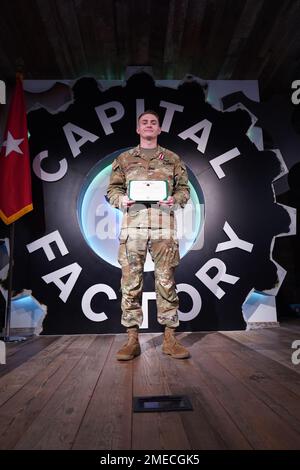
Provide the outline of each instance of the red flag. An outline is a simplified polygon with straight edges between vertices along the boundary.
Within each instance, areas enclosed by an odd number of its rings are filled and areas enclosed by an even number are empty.
[[[22,82],[21,78],[17,78],[16,83],[16,87],[11,101],[5,134],[0,153],[0,217],[6,224],[10,224],[33,209],[32,201],[31,182],[31,176],[29,152],[27,123]]]

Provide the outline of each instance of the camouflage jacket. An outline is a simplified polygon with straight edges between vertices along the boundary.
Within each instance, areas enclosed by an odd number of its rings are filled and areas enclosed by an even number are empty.
[[[126,194],[130,180],[166,180],[168,183],[168,196],[173,196],[175,201],[175,207],[179,205],[183,208],[189,199],[190,194],[187,171],[185,166],[178,155],[167,149],[158,146],[157,152],[150,159],[144,156],[141,151],[139,145],[119,155],[114,161],[112,165],[112,171],[107,192],[108,197],[111,205],[120,208],[120,198]],[[130,218],[129,225],[134,226],[149,226],[149,221],[147,221],[147,212],[151,211],[154,221],[159,216],[159,212],[170,212],[170,209],[162,209],[154,208],[137,210],[134,205],[128,212]],[[162,226],[160,221],[157,226]],[[173,217],[173,211],[171,211],[171,217]],[[150,225],[153,228],[153,221]]]

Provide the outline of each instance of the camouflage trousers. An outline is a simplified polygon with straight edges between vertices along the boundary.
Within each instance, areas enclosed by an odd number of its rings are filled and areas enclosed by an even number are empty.
[[[122,301],[121,303],[122,313],[121,323],[126,327],[137,325],[141,326],[143,319],[141,304],[143,284],[143,274],[147,251],[149,249],[155,268],[155,283],[157,314],[157,319],[160,324],[176,328],[179,324],[177,309],[178,311],[179,304],[174,277],[175,268],[179,263],[179,248],[177,239],[173,230],[167,229],[130,228],[121,232],[118,260],[122,268],[122,277],[121,281]]]

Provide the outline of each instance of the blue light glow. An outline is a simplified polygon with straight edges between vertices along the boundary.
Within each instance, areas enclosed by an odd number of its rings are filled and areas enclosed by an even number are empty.
[[[78,220],[84,237],[87,243],[98,256],[113,266],[120,268],[117,258],[119,245],[118,237],[121,229],[123,215],[121,211],[112,207],[105,198],[111,172],[112,161],[122,152],[127,149],[122,149],[102,159],[91,171],[86,178],[80,193],[78,201]],[[193,246],[199,235],[203,224],[204,214],[204,201],[202,192],[198,182],[193,174],[188,169],[189,173],[191,195],[192,211],[192,218],[193,222],[188,237],[184,234],[185,226],[181,227],[183,234],[179,239],[180,256],[183,257]],[[148,263],[144,270],[153,270],[153,266]],[[180,233],[179,223],[177,218],[177,225]]]
[[[30,295],[26,294],[24,294],[15,299],[12,299],[12,310],[19,310],[30,311],[34,312],[38,310],[40,311],[41,307],[39,303]]]
[[[253,305],[259,303],[264,303],[264,300],[269,297],[271,297],[267,294],[262,292],[257,291],[253,291],[248,298],[244,304]]]

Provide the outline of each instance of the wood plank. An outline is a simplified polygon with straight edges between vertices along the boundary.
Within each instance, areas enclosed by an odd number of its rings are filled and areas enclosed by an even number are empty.
[[[25,385],[29,381],[37,374],[43,370],[47,365],[67,347],[69,343],[73,341],[75,337],[68,337],[60,337],[54,341],[33,357],[32,357],[27,361],[12,370],[0,378],[0,406],[2,405]]]
[[[32,337],[27,337],[25,341],[17,342],[6,343],[6,357],[12,356],[14,354],[19,350],[25,346],[26,347],[31,343],[37,340],[38,340],[39,336],[30,336]]]
[[[282,385],[278,383],[266,373],[261,370],[258,363],[249,362],[244,356],[240,357],[231,352],[212,352],[211,356],[215,358],[219,363],[240,381],[258,398],[268,406],[300,435],[300,417],[299,396],[292,392]],[[300,385],[299,387],[299,395],[300,393]]]
[[[292,363],[291,357],[294,350],[279,349],[273,350],[269,349],[265,350],[263,348],[260,352],[260,353],[286,367],[292,370],[298,374],[300,374],[300,370],[299,365],[296,365]]]
[[[254,349],[258,351],[262,349],[269,349],[267,348],[274,349],[274,338],[272,339],[268,337],[264,329],[260,330],[240,331],[222,331],[227,337],[231,338],[248,347]]]
[[[273,338],[268,337],[267,331],[263,331],[259,330],[262,332],[245,332],[243,335],[242,332],[223,332],[223,334],[229,337],[253,350],[258,351],[263,355],[270,358],[279,363],[300,374],[300,368],[292,363],[291,358],[293,352],[295,351],[290,348],[291,344],[287,340],[286,346],[279,348],[276,344]]]
[[[222,65],[222,64],[226,57],[226,53],[231,43],[232,37],[239,19],[241,17],[245,2],[228,2],[228,0],[219,1],[219,0],[216,3],[212,24],[205,41],[206,45],[206,61],[205,59],[207,70],[211,75],[209,76],[217,77]],[[199,61],[199,58],[195,60]]]
[[[300,339],[300,329],[299,332],[291,330],[288,330],[280,327],[276,327],[274,328],[267,328],[263,329],[263,333],[265,337],[271,339],[269,340],[273,343],[273,347],[277,347],[277,346],[290,348],[291,347],[291,343],[296,339]]]
[[[191,447],[181,420],[179,412],[146,412],[142,413],[134,413],[132,423],[132,449],[190,449]],[[145,334],[141,334],[140,338],[142,350],[142,355],[135,359],[133,367],[134,372],[133,381],[133,396],[141,396],[170,395],[170,389],[163,369],[161,363],[161,353],[158,353],[153,338],[158,335]]]
[[[69,337],[68,339],[58,351],[52,351],[53,360],[49,364],[42,368],[22,388],[0,407],[0,449],[12,449],[33,422],[68,374],[79,361],[88,345],[93,341],[92,337],[79,336]],[[32,368],[36,370],[36,364],[32,364]]]
[[[57,336],[38,336],[35,341],[24,345],[24,346],[16,351],[12,356],[8,356],[6,365],[1,365],[0,372],[0,377],[1,377],[13,370],[44,349],[49,345],[57,340]]]
[[[164,64],[164,73],[168,76],[175,76],[176,72],[175,68],[178,63],[178,59],[180,56],[180,51],[182,44],[183,36],[187,31],[194,34],[193,40],[196,41],[196,34],[199,30],[199,18],[196,14],[196,8],[200,3],[200,8],[203,9],[203,2],[196,2],[196,5],[186,0],[176,0],[169,3],[168,22],[166,32],[166,37],[164,45],[164,56],[163,60]],[[181,56],[182,59],[186,59],[187,55],[193,53],[188,49],[187,54],[183,53]],[[185,22],[188,15],[190,19],[189,24],[187,29]],[[192,9],[193,15],[191,13],[190,9]]]
[[[295,394],[300,397],[299,393],[300,381],[299,375],[285,366],[261,354],[261,351],[258,352],[252,349],[246,347],[237,342],[232,339],[232,344],[231,351],[240,357],[242,357],[246,360],[253,364],[257,364],[262,372],[266,374],[271,377],[277,383],[282,385],[286,388],[291,391]],[[228,332],[222,332],[222,335],[226,335]]]
[[[195,364],[193,357],[196,354],[202,355],[201,344],[194,343],[194,346],[190,347],[192,358],[183,361],[174,359],[169,356],[162,355],[161,362],[172,394],[185,394],[190,398],[193,406],[193,412],[181,412],[180,415],[186,433],[193,449],[251,449],[250,445],[239,429],[230,417],[224,408],[215,397],[203,378],[203,374]],[[179,337],[184,345],[188,347],[185,335],[180,335]],[[160,348],[159,342],[155,339],[156,347]],[[218,336],[210,334],[209,338]]]
[[[125,335],[116,335],[108,356],[94,391],[71,449],[85,449],[89,450],[94,449],[98,450],[103,449],[109,450],[130,449],[131,445],[132,397],[132,361],[126,362],[118,362],[115,357],[116,353],[124,342]]]
[[[88,335],[85,337],[90,338],[92,342],[83,350],[83,354],[79,361],[58,388],[55,393],[16,445],[14,449],[70,449],[72,445],[79,428],[88,404],[106,359],[113,337],[109,335],[101,336],[94,336]]]
[[[148,23],[149,21],[149,36],[148,41],[149,45],[148,52],[148,61],[153,67],[153,71],[156,76],[160,78],[163,74],[164,56],[164,46],[166,42],[168,24],[169,2],[159,2],[157,3],[151,2]],[[133,40],[131,44],[131,48],[130,52],[132,58],[135,58],[135,47],[132,47],[135,43],[140,41],[139,37],[136,33],[136,29],[135,24],[137,23],[135,20],[131,22],[131,31],[134,31],[135,35],[132,35]],[[132,11],[132,18],[134,18]]]
[[[299,323],[292,323],[288,322],[280,325],[280,328],[287,331],[294,332],[294,333],[299,335],[300,337],[300,327]]]
[[[114,355],[125,339],[125,335],[105,336],[59,337],[35,356],[0,378],[0,449],[146,449],[218,449],[292,449],[300,446],[300,410],[298,406],[300,394],[300,381],[299,372],[278,361],[290,354],[289,344],[294,335],[293,331],[276,328],[251,332],[221,332],[181,333],[179,337],[192,353],[192,358],[184,361],[176,360],[161,353],[162,334],[140,334],[143,354],[132,362],[117,362]],[[191,399],[194,408],[192,412],[150,413],[132,413],[132,395],[187,394]],[[270,358],[275,354],[277,361]]]
[[[255,0],[255,3],[251,0],[247,0],[244,2],[240,2],[244,4],[243,10],[240,16],[236,20],[235,26],[232,30],[232,36],[228,47],[226,56],[218,75],[217,79],[226,79],[230,78],[238,60],[248,36],[250,35],[253,28],[262,8],[264,0]]]
[[[280,4],[282,11],[279,11],[279,19],[273,26],[273,34],[271,35],[270,42],[264,41],[264,49],[268,49],[267,60],[264,61],[261,66],[256,72],[260,74],[261,81],[265,86],[269,86],[271,80],[274,83],[277,76],[286,75],[286,65],[291,61],[291,51],[295,51],[295,46],[299,44],[299,15],[300,9],[299,2],[290,2],[288,9],[285,3]],[[281,78],[280,82],[286,86],[290,86],[290,82]]]
[[[72,63],[77,75],[83,75],[89,72],[89,70],[86,59],[86,55],[80,28],[79,21],[78,22],[80,15],[77,15],[76,6],[72,1],[68,0],[63,2],[56,2],[57,14],[57,22],[56,27],[58,33],[62,34],[62,37],[72,38],[72,45],[68,41],[64,41],[64,47],[66,47],[68,56],[72,59]]]
[[[243,46],[240,50],[239,58],[235,65],[235,69],[231,75],[232,78],[244,79],[250,76],[254,77],[261,61],[261,46],[266,40],[271,33],[274,21],[274,18],[281,14],[281,8],[283,8],[282,2],[275,2],[271,3],[267,1],[264,1],[258,15],[254,19],[251,30],[243,42]],[[277,62],[281,62],[279,58]]]
[[[195,361],[197,365],[202,372],[205,381],[215,395],[216,399],[221,403],[254,449],[299,449],[300,443],[300,436],[292,429],[275,413],[252,393],[230,372],[223,367],[212,357],[211,353],[203,352],[199,355],[195,355]]]
[[[232,341],[231,337],[227,337],[222,335],[218,332],[208,331],[210,332],[199,332],[185,333],[181,333],[180,338],[184,339],[184,343],[189,350],[198,352],[199,348],[206,351],[215,351],[226,350],[230,349],[232,345]],[[235,344],[241,348],[242,348],[242,344],[236,343]]]

